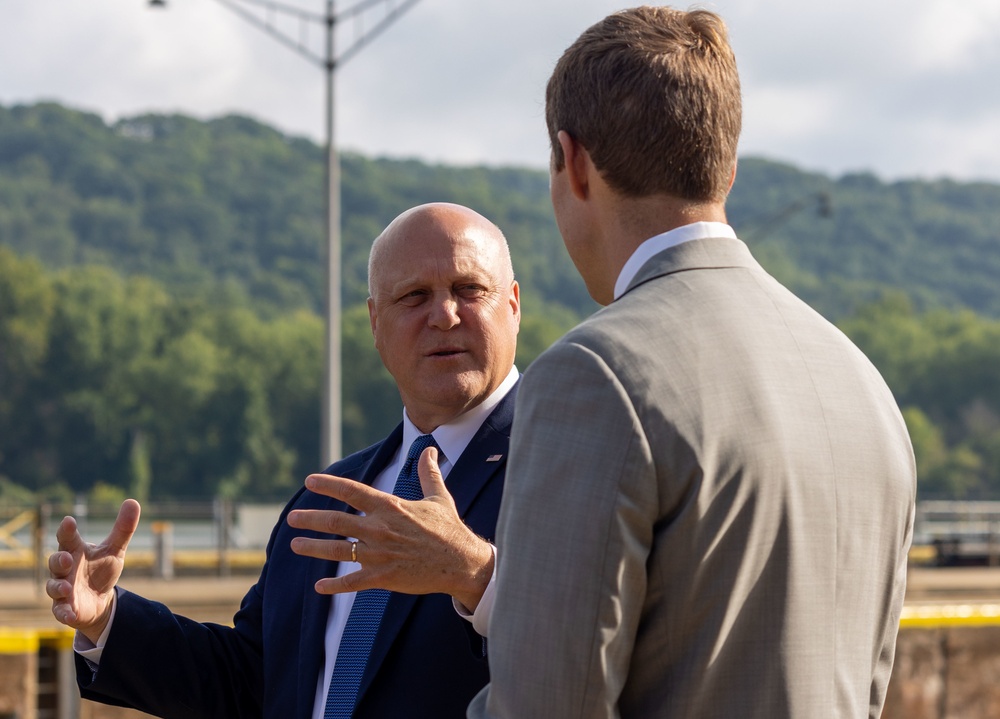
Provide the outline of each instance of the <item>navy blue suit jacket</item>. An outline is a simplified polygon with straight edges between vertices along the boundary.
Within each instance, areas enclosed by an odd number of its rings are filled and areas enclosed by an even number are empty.
[[[183,719],[236,717],[309,718],[324,657],[324,637],[331,599],[313,589],[316,579],[335,575],[336,563],[298,556],[288,548],[293,536],[320,536],[289,527],[284,519],[291,509],[345,509],[344,504],[302,489],[289,501],[272,533],[261,577],[246,595],[231,627],[198,623],[171,613],[165,606],[119,589],[116,617],[97,674],[77,655],[77,672],[83,698],[131,707],[159,716]],[[425,717],[436,719],[464,717],[468,702],[490,680],[481,642],[469,623],[455,613],[450,597],[440,594],[417,596],[392,593],[359,692],[355,718]],[[492,540],[500,504],[516,390],[516,385],[486,420],[451,471],[447,483],[462,518],[478,534]],[[401,444],[401,425],[383,441],[333,464],[326,472],[371,484]]]

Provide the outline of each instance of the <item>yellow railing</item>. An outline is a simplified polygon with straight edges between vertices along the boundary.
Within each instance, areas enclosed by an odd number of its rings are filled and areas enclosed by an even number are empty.
[[[216,549],[196,550],[174,550],[173,555],[174,567],[179,570],[190,569],[210,569],[218,567],[220,552]],[[228,549],[225,555],[227,564],[234,569],[256,569],[262,567],[265,559],[264,549],[254,550]],[[34,566],[35,558],[33,552],[28,549],[0,549],[0,570],[28,570]],[[156,554],[151,550],[129,550],[125,566],[138,569],[147,569],[153,566]]]
[[[904,606],[900,623],[901,628],[934,628],[954,626],[981,626],[1000,625],[1000,603],[965,604],[929,604]]]
[[[6,628],[0,627],[0,654],[23,654],[36,653],[42,645],[53,647],[61,650],[72,648],[75,631],[71,629],[36,629]]]
[[[14,534],[35,521],[36,513],[34,510],[25,510],[0,525],[0,544],[14,550],[20,549],[24,546],[14,535]]]
[[[981,626],[1000,625],[1000,603],[980,604],[914,605],[904,607],[900,623],[901,628],[937,628],[955,626]],[[74,629],[54,629],[6,628],[0,627],[0,654],[23,654],[37,652],[40,646],[53,646],[59,649],[70,649],[73,643]]]

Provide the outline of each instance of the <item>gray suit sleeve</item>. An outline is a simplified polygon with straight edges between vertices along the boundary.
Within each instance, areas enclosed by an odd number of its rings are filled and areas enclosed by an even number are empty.
[[[899,559],[892,577],[889,606],[889,614],[878,649],[873,668],[869,705],[869,719],[879,719],[881,716],[894,663],[897,635],[905,594],[909,548],[912,542],[915,514],[915,501],[904,529],[900,550],[898,554]]]
[[[627,392],[602,358],[583,346],[562,342],[540,357],[526,373],[517,404],[510,460],[498,527],[499,560],[495,603],[490,624],[490,663],[492,683],[470,705],[469,717],[617,717],[617,701],[625,681],[647,587],[646,562],[651,546],[658,499],[649,447]]]

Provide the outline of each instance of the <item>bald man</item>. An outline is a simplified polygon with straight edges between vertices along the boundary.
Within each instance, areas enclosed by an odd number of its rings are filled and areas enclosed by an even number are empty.
[[[397,384],[404,408],[401,423],[382,441],[331,465],[291,499],[272,533],[261,577],[246,595],[232,627],[196,623],[118,587],[125,551],[139,520],[139,503],[127,500],[109,537],[99,546],[84,543],[72,518],[65,518],[56,533],[60,548],[50,559],[53,615],[76,630],[78,678],[84,698],[133,708],[164,717],[435,717],[462,717],[470,700],[489,680],[482,640],[455,611],[447,594],[427,594],[444,585],[457,600],[474,610],[494,567],[490,545],[500,504],[518,374],[513,364],[520,317],[519,293],[504,236],[496,226],[468,208],[439,202],[414,208],[397,217],[373,243],[369,264],[369,313],[376,349]],[[381,575],[407,576],[406,594],[377,591]],[[412,458],[425,448],[420,482]],[[425,547],[420,566],[408,560],[415,547]],[[379,531],[370,529],[384,514],[393,520]]]

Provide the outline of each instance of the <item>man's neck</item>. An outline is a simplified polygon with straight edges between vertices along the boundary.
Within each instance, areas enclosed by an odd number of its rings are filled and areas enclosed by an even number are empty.
[[[680,199],[667,195],[656,195],[642,198],[620,198],[616,210],[608,216],[617,221],[618,236],[627,238],[630,246],[625,256],[631,255],[638,245],[652,237],[695,222],[727,222],[724,203],[720,202],[708,203],[697,203]]]
[[[600,214],[605,220],[601,229],[606,257],[605,267],[607,275],[604,279],[608,289],[608,296],[601,304],[606,304],[612,300],[611,291],[624,265],[642,243],[651,238],[679,227],[697,222],[727,222],[724,202],[697,203],[667,195],[656,195],[642,198],[629,198],[617,197],[610,211]]]

